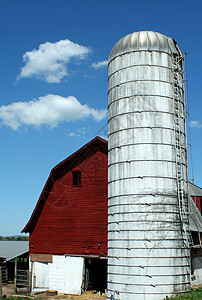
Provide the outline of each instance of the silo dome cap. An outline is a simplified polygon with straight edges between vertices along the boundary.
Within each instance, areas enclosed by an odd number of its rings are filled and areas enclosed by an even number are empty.
[[[109,58],[109,62],[114,58],[120,55],[136,51],[153,51],[169,53],[169,54],[174,53],[180,53],[180,56],[182,56],[181,52],[177,44],[172,38],[157,32],[152,31],[148,31],[143,31],[136,32],[129,34],[118,41],[112,49]]]

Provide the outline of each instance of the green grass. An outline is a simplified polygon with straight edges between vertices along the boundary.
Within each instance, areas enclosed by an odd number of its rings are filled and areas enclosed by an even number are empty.
[[[168,297],[168,296],[164,299],[166,300],[170,299],[175,300],[202,300],[202,287],[200,287],[196,289],[191,289],[188,293],[181,295],[173,297]]]

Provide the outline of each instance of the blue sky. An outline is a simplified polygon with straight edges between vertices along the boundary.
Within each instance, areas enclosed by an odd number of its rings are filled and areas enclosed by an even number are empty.
[[[202,88],[202,25],[201,18],[202,0],[184,1],[179,0],[163,1],[155,1],[84,0],[71,1],[63,0],[45,0],[41,1],[23,0],[17,1],[5,0],[0,2],[0,100],[0,133],[1,137],[0,160],[0,195],[1,199],[0,220],[0,236],[19,234],[28,221],[51,169],[57,164],[97,135],[107,136],[107,71],[106,62],[113,46],[119,39],[132,32],[146,29],[160,32],[174,38],[178,43],[181,49],[187,53],[187,71],[189,107],[191,127],[192,151],[195,184],[202,186],[202,177],[201,173],[202,159],[201,153],[202,143]]]

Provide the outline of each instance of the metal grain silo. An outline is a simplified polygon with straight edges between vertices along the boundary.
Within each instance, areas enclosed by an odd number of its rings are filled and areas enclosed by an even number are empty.
[[[130,34],[120,40],[112,49],[108,63],[108,109],[109,119],[108,216],[108,299],[132,300],[151,299],[157,300],[165,297],[184,292],[190,289],[190,265],[187,196],[187,181],[185,119],[185,109],[183,85],[183,56],[177,44],[173,39],[162,34],[151,31],[143,31]]]

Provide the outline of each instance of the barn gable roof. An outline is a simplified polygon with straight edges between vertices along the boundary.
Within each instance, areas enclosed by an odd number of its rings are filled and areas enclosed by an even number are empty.
[[[44,187],[34,210],[29,221],[22,231],[23,232],[32,232],[36,224],[45,203],[53,187],[55,181],[65,174],[66,173],[70,171],[89,157],[98,151],[100,151],[106,154],[107,156],[108,146],[108,142],[100,137],[96,137],[77,151],[61,162],[52,169]]]

